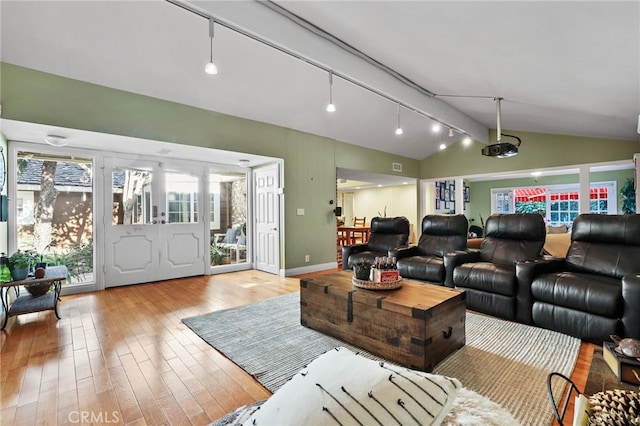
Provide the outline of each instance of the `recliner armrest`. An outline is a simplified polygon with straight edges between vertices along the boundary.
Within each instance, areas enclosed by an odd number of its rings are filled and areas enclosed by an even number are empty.
[[[445,280],[444,285],[452,288],[454,287],[453,278],[453,271],[455,267],[464,263],[470,263],[477,262],[480,257],[480,250],[474,249],[468,249],[465,251],[456,251],[445,254],[444,258],[445,274]]]
[[[414,245],[407,247],[398,247],[394,249],[388,251],[388,255],[391,257],[396,257],[396,261],[406,257],[412,256],[416,256],[420,254],[419,247]]]
[[[623,276],[622,281],[623,313],[622,320],[624,333],[624,337],[632,337],[640,340],[640,274]]]
[[[525,284],[525,285],[530,286],[534,278],[539,275],[547,273],[552,273],[561,271],[566,268],[564,259],[547,256],[533,261],[520,261],[516,263],[516,275],[519,285]]]
[[[533,260],[515,262],[517,285],[516,304],[517,302],[516,316],[518,321],[527,324],[533,324],[532,313],[533,300],[531,292],[531,285],[536,276],[546,273],[558,272],[564,269],[566,269],[564,259],[547,256]]]
[[[343,270],[350,270],[348,263],[348,259],[350,255],[369,250],[368,249],[368,244],[364,243],[362,244],[358,244],[347,246],[343,246],[342,251],[342,264]]]

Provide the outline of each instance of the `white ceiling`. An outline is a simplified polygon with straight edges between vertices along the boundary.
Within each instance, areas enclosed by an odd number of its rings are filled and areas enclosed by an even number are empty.
[[[468,133],[479,141],[488,142],[488,128],[495,128],[495,104],[491,97],[502,97],[502,125],[505,129],[631,140],[635,138],[640,107],[640,2],[636,1],[363,1],[279,1],[271,5],[248,1],[195,1],[189,4],[221,21],[230,23],[360,83]],[[202,71],[209,57],[208,22],[203,18],[162,0],[132,1],[0,1],[2,61],[76,79],[304,131],[420,160],[436,152],[440,143],[458,142],[463,135],[433,134],[430,120],[407,109],[401,109],[402,137],[395,136],[396,104],[336,77],[334,81],[335,114],[327,114],[328,76],[325,71],[217,24],[213,55],[220,74],[211,77]],[[439,95],[456,95],[460,98],[426,96],[378,68],[272,10],[279,5],[424,88]],[[2,105],[7,113],[12,105]]]

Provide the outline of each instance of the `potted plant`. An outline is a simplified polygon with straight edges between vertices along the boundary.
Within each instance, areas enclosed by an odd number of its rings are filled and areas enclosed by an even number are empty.
[[[27,278],[29,271],[33,261],[33,255],[29,253],[18,250],[8,258],[9,266],[13,280],[23,280]]]
[[[371,268],[371,261],[364,259],[358,259],[353,265],[354,274],[356,279],[368,281],[369,277]]]
[[[212,242],[210,248],[210,263],[213,265],[220,265],[223,261],[223,260],[227,255],[226,249],[215,242]]]
[[[636,211],[635,193],[634,182],[632,179],[627,179],[621,188],[620,193],[622,197],[623,202],[622,207],[622,212],[625,214],[634,214]]]

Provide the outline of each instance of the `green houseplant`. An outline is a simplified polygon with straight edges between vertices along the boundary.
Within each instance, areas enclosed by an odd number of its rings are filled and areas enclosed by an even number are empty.
[[[636,211],[635,193],[634,182],[632,179],[627,179],[620,190],[620,195],[621,193],[623,203],[622,206],[622,212],[625,214],[634,214]]]
[[[219,245],[216,242],[212,242],[210,246],[210,265],[221,265],[222,261],[227,255],[227,250],[223,247]]]
[[[8,258],[9,266],[13,280],[24,280],[28,275],[30,267],[34,259],[33,255],[28,252],[24,252],[19,250],[14,253]]]

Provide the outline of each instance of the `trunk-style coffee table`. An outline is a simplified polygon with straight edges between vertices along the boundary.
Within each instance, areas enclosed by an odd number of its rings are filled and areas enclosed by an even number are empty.
[[[376,291],[357,288],[352,285],[353,272],[345,271],[300,280],[301,325],[332,336],[403,366],[430,372],[436,364],[465,344],[465,316],[466,308],[464,291],[404,279],[400,289]]]

